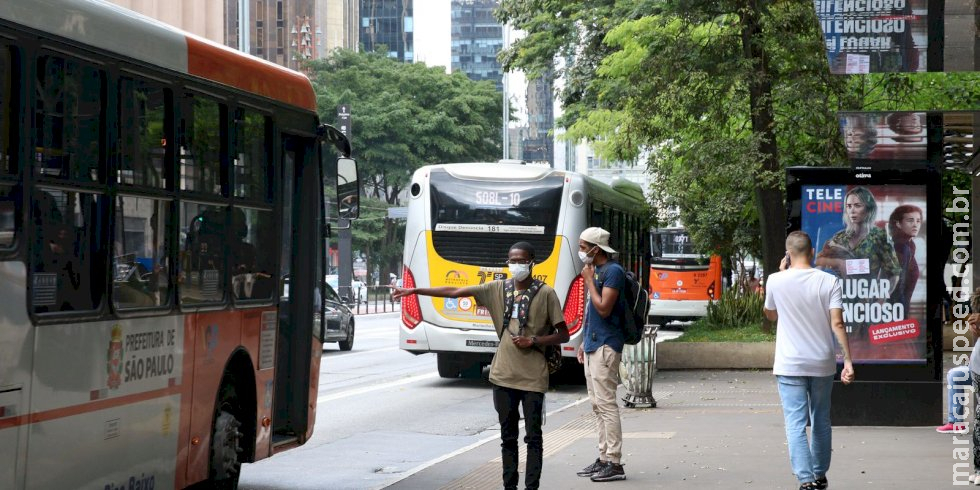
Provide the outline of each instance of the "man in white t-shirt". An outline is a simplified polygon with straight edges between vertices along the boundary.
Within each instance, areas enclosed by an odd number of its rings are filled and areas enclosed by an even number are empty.
[[[841,285],[837,276],[812,268],[813,249],[810,237],[801,230],[789,234],[785,243],[787,254],[780,264],[780,272],[771,275],[767,282],[764,312],[769,321],[778,321],[773,372],[776,376],[784,417],[792,469],[801,484],[800,490],[825,489],[828,485],[826,474],[831,460],[831,429],[830,410],[831,394],[836,367],[834,337],[842,347],[845,360],[840,380],[847,385],[855,378],[842,314]],[[811,439],[807,441],[806,426],[811,416]]]

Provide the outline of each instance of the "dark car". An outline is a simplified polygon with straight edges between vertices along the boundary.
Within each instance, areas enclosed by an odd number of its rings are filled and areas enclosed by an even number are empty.
[[[319,314],[314,315],[314,331],[323,342],[337,342],[341,351],[350,351],[353,346],[355,329],[354,316],[351,310],[341,299],[334,289],[328,284],[324,284],[325,299],[323,320]],[[283,299],[288,301],[289,293],[289,277],[284,279]],[[317,292],[315,299],[317,313],[320,308],[320,296]]]
[[[354,316],[351,310],[341,299],[337,293],[329,284],[325,284],[326,299],[324,312],[325,320],[325,328],[323,329],[321,337],[324,342],[337,342],[341,351],[350,351],[353,346],[355,330]]]

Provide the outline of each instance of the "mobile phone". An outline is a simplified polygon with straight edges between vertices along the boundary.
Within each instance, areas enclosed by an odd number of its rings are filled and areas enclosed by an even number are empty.
[[[788,266],[791,265],[791,258],[789,253],[787,252],[785,255],[785,259]]]

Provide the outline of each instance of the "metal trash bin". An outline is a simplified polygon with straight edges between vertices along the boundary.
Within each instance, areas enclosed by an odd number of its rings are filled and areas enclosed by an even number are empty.
[[[655,408],[657,404],[652,394],[652,385],[654,376],[656,372],[656,341],[658,326],[648,324],[640,340],[636,345],[625,345],[623,350],[620,371],[621,378],[627,392],[623,399],[625,406],[629,408],[635,408],[641,405],[647,405],[651,408]]]

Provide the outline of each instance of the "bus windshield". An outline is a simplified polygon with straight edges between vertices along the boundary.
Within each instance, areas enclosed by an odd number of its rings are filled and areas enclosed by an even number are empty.
[[[559,175],[532,182],[480,181],[458,179],[443,171],[434,170],[430,176],[431,187],[432,227],[434,231],[480,232],[499,233],[523,233],[539,235],[554,235],[559,211],[564,179]]]
[[[684,230],[657,230],[652,233],[652,254],[655,259],[659,258],[666,259],[695,259],[700,258],[703,256],[695,252],[693,244],[688,233]]]
[[[556,175],[533,181],[483,181],[459,179],[442,170],[433,170],[430,176],[431,227],[436,251],[444,258],[460,263],[498,267],[506,258],[509,247],[517,241],[529,241],[539,252],[538,260],[545,260],[540,254],[553,249],[564,184],[563,175]]]

